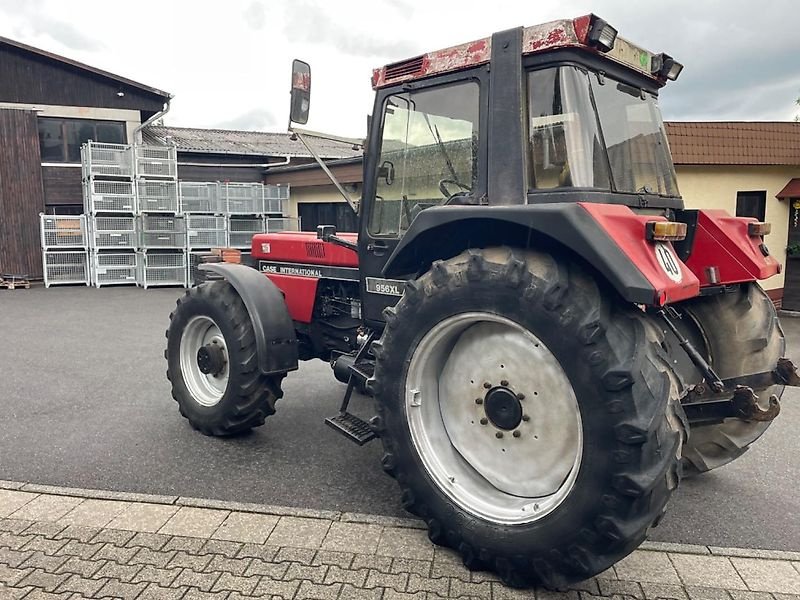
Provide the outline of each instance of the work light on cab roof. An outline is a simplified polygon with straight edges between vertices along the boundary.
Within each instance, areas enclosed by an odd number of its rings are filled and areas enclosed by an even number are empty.
[[[560,20],[524,28],[522,53],[526,55],[564,48],[582,48],[588,51],[603,53],[618,62],[654,78],[662,84],[669,80],[676,80],[683,66],[668,55],[651,53],[619,36],[616,29],[603,19],[593,13],[570,20]],[[394,84],[467,68],[490,62],[491,53],[491,37],[428,53],[384,66],[373,71],[372,84],[375,89]]]

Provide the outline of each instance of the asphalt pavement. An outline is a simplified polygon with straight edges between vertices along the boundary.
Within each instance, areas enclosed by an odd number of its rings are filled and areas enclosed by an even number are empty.
[[[405,517],[396,484],[380,470],[380,444],[374,441],[361,449],[326,427],[322,419],[335,413],[345,387],[334,380],[327,363],[306,363],[284,381],[285,397],[266,425],[245,436],[229,439],[208,438],[194,431],[179,414],[168,390],[163,353],[168,315],[182,289],[91,288],[64,288],[0,291],[0,415],[0,479],[64,486],[198,497]],[[781,415],[752,450],[732,465],[682,484],[672,501],[667,515],[650,539],[694,544],[800,551],[800,437],[800,390],[787,389]],[[784,319],[790,355],[800,358],[800,319]],[[372,414],[371,399],[356,397],[353,411],[367,417]]]

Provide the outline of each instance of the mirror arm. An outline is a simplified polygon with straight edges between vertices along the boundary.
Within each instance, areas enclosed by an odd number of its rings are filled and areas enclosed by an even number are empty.
[[[308,143],[305,138],[305,135],[314,132],[308,132],[290,127],[289,130],[293,134],[300,140],[325,173],[354,212],[358,215],[358,205],[359,201],[353,199],[336,178],[325,163],[317,153]],[[347,138],[338,138],[339,142]],[[331,137],[327,137],[324,139],[336,139]],[[318,138],[323,136],[314,136]]]
[[[300,128],[292,127],[290,121],[289,131],[295,134],[301,134],[310,137],[318,138],[352,145],[354,150],[363,148],[365,144],[365,140],[362,138],[353,138],[318,132]]]

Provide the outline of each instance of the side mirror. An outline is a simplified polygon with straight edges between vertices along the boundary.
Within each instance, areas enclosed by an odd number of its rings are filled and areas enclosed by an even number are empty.
[[[310,86],[311,82],[310,69],[310,65],[303,61],[295,59],[292,64],[291,98],[290,107],[290,121],[300,124],[306,124],[308,120],[310,107]]]
[[[395,171],[393,163],[389,160],[385,160],[380,166],[378,170],[378,177],[383,178],[387,186],[391,186],[394,182],[395,178]]]
[[[332,236],[335,236],[337,232],[335,226],[331,225],[318,225],[317,228],[317,239],[328,242]]]

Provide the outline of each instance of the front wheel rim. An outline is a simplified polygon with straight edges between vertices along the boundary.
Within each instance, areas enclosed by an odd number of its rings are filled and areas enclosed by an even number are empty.
[[[440,322],[424,335],[411,356],[406,379],[405,406],[412,442],[425,468],[439,489],[464,510],[488,521],[501,524],[522,524],[535,521],[550,513],[564,501],[574,487],[582,458],[583,438],[581,415],[572,385],[557,359],[536,335],[509,319],[489,313],[471,312],[452,316]]]
[[[213,407],[220,402],[227,388],[230,370],[228,352],[224,337],[220,329],[212,318],[205,316],[195,316],[186,325],[181,338],[179,351],[181,372],[185,384],[191,396],[197,404],[206,407]],[[220,369],[213,373],[203,373],[198,362],[198,352],[205,346],[214,347],[217,354],[222,356],[222,364]]]

